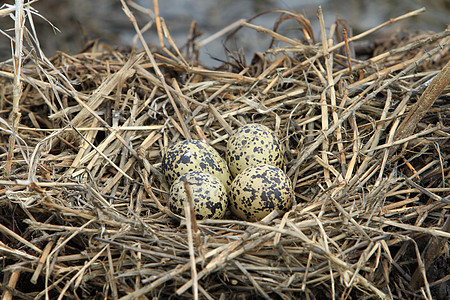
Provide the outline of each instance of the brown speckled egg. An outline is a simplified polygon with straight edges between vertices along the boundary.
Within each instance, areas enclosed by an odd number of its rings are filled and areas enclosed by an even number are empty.
[[[192,191],[192,196],[194,205],[194,209],[197,219],[219,218],[223,217],[228,205],[227,193],[223,184],[214,176],[208,173],[201,171],[193,171],[183,174],[175,180],[170,190],[169,205],[170,210],[176,214],[185,215],[184,210],[184,202],[188,201],[184,184],[186,179]]]
[[[243,171],[235,178],[230,187],[229,197],[230,205],[230,210],[238,217],[244,220],[253,221],[257,221],[262,219],[274,210],[277,210],[280,216],[291,208],[293,201],[293,188],[290,180],[284,172],[277,167],[265,164],[261,164],[247,168]]]
[[[179,142],[169,147],[162,160],[162,170],[167,182],[171,185],[180,176],[185,173],[192,171],[203,171],[211,174],[217,177],[227,189],[231,183],[232,179],[229,171],[226,162],[212,146],[198,140],[194,140],[190,139]]]
[[[267,127],[260,124],[247,124],[236,130],[232,137],[228,140],[226,154],[226,159],[231,173],[233,177],[237,176],[242,171],[251,166],[259,164],[266,164],[275,166],[281,168],[283,165],[282,147],[276,135]]]

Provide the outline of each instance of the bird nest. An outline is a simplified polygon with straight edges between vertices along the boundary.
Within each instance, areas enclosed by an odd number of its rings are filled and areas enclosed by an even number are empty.
[[[345,22],[338,21],[326,32],[320,10],[318,15],[322,30],[317,41],[308,20],[295,11],[282,11],[273,29],[258,27],[244,19],[221,33],[231,35],[243,28],[252,28],[273,39],[274,43],[265,52],[255,53],[250,63],[234,52],[220,68],[207,68],[198,64],[196,58],[198,47],[217,38],[197,42],[194,25],[187,46],[181,50],[174,44],[162,19],[156,18],[156,27],[161,39],[161,47],[149,47],[126,4],[124,8],[144,46],[142,50],[119,50],[94,42],[75,55],[60,52],[48,60],[40,50],[34,31],[15,29],[15,53],[24,53],[2,64],[0,72],[1,100],[0,237],[1,289],[5,299],[75,299],[99,297],[116,299],[179,298],[231,299],[242,298],[291,299],[436,298],[449,296],[450,172],[449,35],[449,30],[438,33],[403,33],[384,39],[364,39],[385,26],[423,11],[412,12],[353,37]],[[259,222],[245,222],[227,214],[224,219],[199,220],[174,214],[166,206],[169,188],[161,173],[161,159],[170,144],[189,138],[204,140],[223,155],[227,141],[234,130],[246,123],[264,124],[275,132],[285,148],[285,170],[295,189],[295,204],[285,215],[278,215],[274,212]],[[276,30],[287,19],[297,19],[305,38],[298,40],[284,36]]]

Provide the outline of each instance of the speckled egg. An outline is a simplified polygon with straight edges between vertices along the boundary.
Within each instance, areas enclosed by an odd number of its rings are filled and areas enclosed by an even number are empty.
[[[197,219],[219,218],[223,217],[228,205],[227,192],[223,184],[214,176],[208,173],[201,171],[193,171],[183,174],[175,180],[170,190],[169,205],[170,210],[176,214],[185,215],[184,210],[184,204],[188,199],[186,193],[184,182],[187,181],[191,189],[195,213]]]
[[[274,210],[277,210],[280,216],[291,208],[293,201],[293,188],[290,180],[284,172],[277,167],[265,164],[261,164],[247,168],[243,171],[235,178],[230,187],[229,197],[230,205],[230,209],[235,215],[241,219],[249,221],[257,221],[262,219]]]
[[[247,124],[236,130],[232,137],[228,140],[226,154],[226,159],[231,173],[233,177],[237,176],[242,171],[251,166],[259,164],[266,164],[275,166],[281,168],[283,165],[282,147],[276,135],[267,127],[260,124]]]
[[[177,178],[185,173],[192,171],[204,171],[217,177],[227,189],[231,183],[232,179],[229,171],[226,162],[212,146],[198,140],[194,140],[190,139],[179,142],[169,147],[162,160],[162,172],[170,186]]]

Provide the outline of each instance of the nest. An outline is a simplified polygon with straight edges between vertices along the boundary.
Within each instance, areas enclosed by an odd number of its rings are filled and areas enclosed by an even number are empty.
[[[267,51],[256,53],[249,64],[238,54],[230,52],[230,59],[217,69],[201,67],[196,60],[198,46],[194,27],[186,48],[178,49],[161,19],[156,17],[156,26],[161,38],[161,47],[120,51],[93,41],[75,56],[60,52],[49,60],[44,56],[30,31],[16,28],[15,50],[27,56],[1,64],[0,209],[0,273],[4,276],[0,286],[5,299],[74,299],[99,297],[116,299],[181,298],[227,299],[254,298],[358,299],[363,298],[444,298],[448,296],[450,219],[449,114],[449,30],[438,33],[403,33],[389,38],[364,40],[366,36],[398,20],[418,14],[420,10],[392,20],[352,38],[344,22],[338,22],[327,33],[320,10],[321,42],[316,40],[308,20],[295,11],[282,11],[273,29],[253,26],[249,19],[223,31],[252,28],[273,38],[274,42]],[[203,139],[223,155],[228,138],[236,128],[247,123],[264,124],[276,132],[285,147],[286,172],[294,184],[296,204],[284,215],[271,214],[258,223],[236,220],[230,213],[222,220],[198,220],[173,214],[166,206],[168,187],[161,173],[161,159],[168,146],[183,139]],[[297,19],[304,35],[304,40],[296,40],[278,33],[277,27],[287,19]],[[139,39],[146,45],[139,27],[124,3]]]

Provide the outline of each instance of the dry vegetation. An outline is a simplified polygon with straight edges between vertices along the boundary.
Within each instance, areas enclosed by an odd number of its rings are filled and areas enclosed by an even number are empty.
[[[185,48],[178,49],[173,43],[162,19],[158,18],[150,29],[160,32],[160,47],[121,51],[93,42],[76,55],[60,53],[48,60],[40,50],[30,7],[16,0],[16,26],[13,36],[13,59],[0,65],[0,270],[3,299],[110,298],[114,299],[183,298],[225,299],[250,298],[360,299],[364,298],[439,299],[449,296],[450,170],[449,32],[404,34],[381,40],[364,38],[389,24],[422,12],[413,12],[354,37],[343,35],[344,21],[325,31],[320,9],[318,15],[323,30],[314,35],[308,21],[295,11],[277,11],[281,17],[273,29],[256,27],[249,21],[242,21],[216,36],[198,43],[194,25]],[[296,205],[284,216],[270,215],[261,222],[254,223],[237,220],[228,214],[225,219],[199,221],[174,215],[165,206],[168,188],[160,173],[161,158],[168,145],[186,138],[203,139],[223,154],[227,139],[234,129],[249,121],[264,124],[275,130],[285,146],[286,171],[295,185]],[[204,68],[196,62],[197,49],[207,42],[218,42],[220,34],[231,34],[243,27],[252,28],[274,38],[274,44],[265,53],[257,53],[248,65],[238,54],[230,54],[230,60],[219,69]],[[277,33],[277,26],[290,19],[297,21],[304,38],[296,41]],[[124,2],[124,9],[142,41],[141,31]],[[7,15],[9,7],[3,7],[1,15]]]

